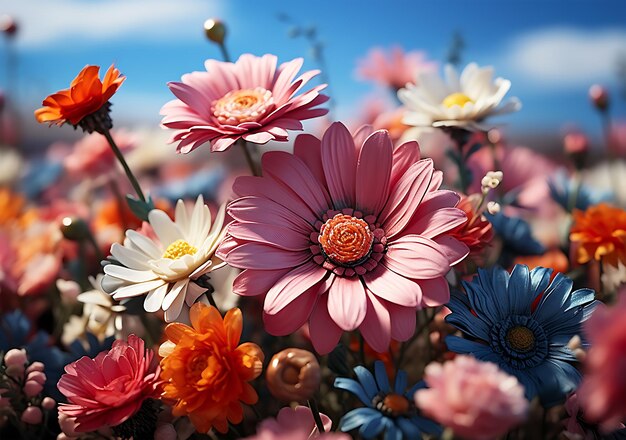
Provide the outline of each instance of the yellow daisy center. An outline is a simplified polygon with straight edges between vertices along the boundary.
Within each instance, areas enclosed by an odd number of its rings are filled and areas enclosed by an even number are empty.
[[[474,101],[466,95],[462,93],[457,92],[449,95],[441,102],[446,107],[450,108],[455,105],[462,107],[468,103],[474,103]]]
[[[187,242],[185,240],[179,239],[169,245],[166,249],[162,257],[174,260],[180,258],[185,255],[194,255],[198,250],[197,248],[191,245]]]
[[[522,326],[515,326],[508,330],[506,337],[507,341],[511,347],[518,352],[524,353],[529,351],[533,349],[535,345],[535,337],[533,332],[529,328]]]

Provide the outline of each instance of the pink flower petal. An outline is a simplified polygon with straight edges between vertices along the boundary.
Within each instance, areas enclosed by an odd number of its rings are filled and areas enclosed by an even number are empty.
[[[366,305],[365,288],[358,277],[346,278],[337,276],[330,288],[328,295],[328,310],[331,317],[344,331],[351,331],[357,328],[364,319],[366,311]]]
[[[281,269],[299,266],[311,258],[310,252],[301,252],[287,251],[268,245],[250,242],[238,246],[230,251],[226,256],[227,263],[234,267],[245,269],[253,269],[266,270]]]
[[[236,220],[246,223],[258,223],[273,224],[288,228],[308,236],[313,230],[312,226],[300,216],[278,203],[271,200],[260,197],[249,196],[238,199],[231,203],[228,207],[228,214]]]
[[[386,203],[389,193],[389,182],[392,166],[392,151],[393,147],[389,135],[386,131],[380,130],[370,135],[363,145],[358,160],[356,175],[356,205],[357,209],[371,215],[378,215]]]
[[[321,150],[321,141],[313,135],[307,134],[302,134],[297,136],[294,143],[294,154],[304,162],[315,176],[322,187],[326,188],[326,180],[322,163]]]
[[[391,325],[390,316],[388,311],[375,295],[367,291],[367,311],[366,316],[359,329],[365,340],[369,344],[371,348],[377,352],[382,353],[388,350],[391,338]]]
[[[367,289],[379,297],[402,306],[411,307],[415,307],[421,303],[422,293],[420,286],[415,282],[404,277],[390,270],[380,263],[372,272],[368,272],[363,276]]]
[[[386,301],[385,305],[391,317],[391,338],[398,341],[406,341],[414,335],[416,327],[416,309],[413,307],[404,307]]]
[[[336,209],[355,206],[356,155],[354,142],[350,133],[346,127],[341,122],[335,122],[329,127],[323,136],[321,150],[323,167],[327,184]]]
[[[409,235],[398,238],[389,244],[387,253],[385,257],[384,263],[388,268],[401,275],[408,278],[429,279],[445,275],[450,269],[447,256],[439,247],[437,243],[427,238],[416,235]]]
[[[309,237],[303,234],[281,226],[277,226],[269,224],[251,223],[233,223],[228,226],[228,233],[232,236],[240,240],[251,241],[259,243],[265,243],[289,251],[301,251],[308,250],[310,245]]]
[[[435,307],[443,305],[449,302],[450,298],[450,289],[447,280],[443,277],[436,278],[425,280],[418,280],[424,294],[422,298],[423,305],[430,307]]]
[[[318,289],[318,285],[314,285],[294,299],[281,310],[274,314],[263,313],[263,320],[266,331],[270,334],[276,336],[286,336],[292,334],[304,325],[308,320],[318,297],[317,293]]]
[[[342,332],[341,328],[337,325],[329,315],[327,303],[328,299],[328,294],[322,294],[319,298],[312,312],[309,323],[309,328],[312,344],[317,353],[324,355],[330,353],[337,345],[341,336]]]
[[[310,288],[318,283],[327,275],[328,271],[315,263],[310,261],[295,268],[288,273],[273,286],[269,291],[265,299],[264,306],[265,313],[273,315],[279,312],[291,302]]]
[[[467,245],[453,237],[448,235],[443,235],[433,239],[433,241],[437,243],[441,251],[447,256],[450,266],[453,266],[459,263],[466,258],[470,251],[469,247]]]
[[[457,208],[447,207],[428,212],[421,213],[414,218],[404,230],[405,234],[417,234],[432,239],[461,225],[467,221],[467,217],[463,211]]]
[[[233,282],[233,292],[242,296],[254,296],[266,294],[272,287],[279,280],[291,270],[289,269],[265,270],[259,270],[247,269],[240,273]]]
[[[410,141],[400,145],[393,150],[393,166],[390,181],[390,187],[394,188],[401,176],[414,164],[418,162],[421,158],[420,148],[416,141]]]

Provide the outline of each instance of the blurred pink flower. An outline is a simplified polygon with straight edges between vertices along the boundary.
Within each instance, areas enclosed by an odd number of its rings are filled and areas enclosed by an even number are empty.
[[[115,156],[105,137],[98,133],[93,133],[85,136],[76,142],[73,147],[72,151],[64,160],[64,166],[69,173],[75,173],[81,175],[87,175],[93,178],[109,171],[115,166],[116,160]],[[122,152],[126,152],[132,150],[136,143],[135,137],[130,133],[123,131],[113,131],[112,136],[115,142]]]
[[[496,364],[479,361],[470,356],[458,356],[453,360],[443,364],[431,363],[426,368],[424,377],[429,388],[419,389],[415,395],[416,405],[428,416],[440,423],[453,429],[454,433],[465,439],[492,439],[504,434],[527,418],[528,402],[524,396],[524,388],[515,377],[507,374],[498,368]]]
[[[76,432],[87,432],[94,431],[104,426],[117,426],[131,417],[141,408],[143,401],[149,398],[158,398],[160,394],[159,385],[160,368],[152,350],[145,348],[144,340],[130,334],[127,341],[116,340],[111,350],[102,352],[93,359],[84,357],[66,366],[65,373],[58,382],[58,390],[64,394],[70,403],[59,405],[59,413],[74,419]]]
[[[533,211],[538,215],[552,215],[556,206],[552,201],[548,184],[548,177],[554,174],[557,166],[547,158],[528,148],[520,146],[505,146],[500,144],[493,149],[485,146],[471,156],[467,165],[471,169],[473,177],[472,184],[468,192],[473,193],[481,193],[481,179],[488,171],[501,170],[505,176],[496,191],[507,197],[514,197],[520,207]]]
[[[626,286],[618,292],[618,302],[611,307],[601,305],[597,308],[592,316],[585,324],[584,330],[587,340],[591,346],[586,358],[586,372],[578,392],[579,401],[585,414],[586,419],[595,423],[600,423],[602,427],[608,430],[617,428],[620,422],[626,419],[626,377],[623,372],[626,364],[626,311]]]
[[[568,417],[563,421],[564,427],[563,436],[569,440],[595,440],[597,438],[597,430],[595,426],[584,422],[582,418],[582,413],[580,407],[578,396],[576,393],[572,393],[567,399],[564,406]]]
[[[236,63],[222,62],[210,59],[205,62],[206,72],[195,72],[183,75],[182,82],[170,82],[168,86],[177,99],[168,102],[161,108],[162,126],[175,130],[170,142],[178,142],[177,151],[185,154],[207,142],[211,142],[211,151],[224,151],[240,138],[253,143],[264,144],[271,140],[286,141],[288,136],[287,130],[302,130],[302,120],[313,118],[326,114],[328,110],[315,107],[327,101],[328,97],[319,93],[326,85],[319,85],[298,96],[295,95],[304,85],[317,75],[320,71],[307,71],[294,80],[303,63],[301,58],[284,63],[277,68],[277,57],[269,54],[259,57],[249,54],[243,54]]]
[[[320,416],[324,425],[325,433],[320,434],[317,428],[311,411],[308,407],[302,406],[298,406],[294,408],[286,407],[281,409],[276,418],[270,418],[263,420],[257,429],[256,435],[245,438],[248,440],[307,440],[317,438],[321,439],[348,440],[350,439],[349,435],[341,433],[331,432],[332,422],[329,417],[320,413]]]
[[[609,151],[613,154],[622,157],[626,156],[626,121],[622,120],[613,123],[611,127]]]
[[[378,47],[372,48],[368,53],[366,57],[358,61],[357,74],[359,78],[376,82],[382,85],[397,89],[404,87],[408,83],[415,83],[419,72],[423,72],[427,71],[434,72],[437,67],[437,63],[426,60],[426,53],[419,51],[404,52],[402,48],[398,46],[394,46],[388,50]]]
[[[378,352],[386,351],[392,339],[403,341],[411,337],[415,330],[416,308],[445,304],[449,299],[449,286],[444,277],[451,267],[468,255],[469,249],[448,232],[467,220],[464,212],[456,208],[460,196],[452,191],[439,190],[443,173],[434,170],[431,159],[420,160],[418,143],[410,142],[394,148],[387,132],[364,127],[353,136],[342,123],[333,123],[320,140],[310,135],[299,135],[295,142],[295,154],[273,151],[262,156],[263,177],[242,176],[234,183],[234,190],[240,198],[229,205],[229,213],[235,221],[229,226],[227,236],[218,251],[218,256],[234,267],[245,269],[234,282],[234,292],[246,296],[267,294],[264,303],[264,323],[269,334],[284,335],[293,333],[308,321],[313,345],[320,354],[328,353],[335,347],[343,331],[359,330],[369,345]]]

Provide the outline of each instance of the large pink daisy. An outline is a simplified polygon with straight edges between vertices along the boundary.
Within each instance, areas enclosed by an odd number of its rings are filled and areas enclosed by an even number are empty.
[[[460,198],[456,193],[439,189],[443,173],[434,170],[431,159],[421,160],[417,142],[409,142],[394,148],[387,132],[365,127],[352,136],[342,123],[333,123],[320,140],[310,135],[299,135],[295,142],[295,154],[268,151],[262,158],[263,177],[242,176],[236,180],[233,188],[239,198],[230,204],[229,212],[234,220],[218,252],[231,266],[245,269],[234,282],[234,292],[246,296],[265,294],[264,320],[267,331],[275,335],[288,335],[308,321],[312,341],[318,353],[328,353],[335,347],[343,331],[359,329],[367,342],[377,351],[386,351],[392,338],[403,342],[415,332],[416,308],[445,304],[449,298],[449,287],[443,275],[468,254],[468,248],[448,233],[466,220],[465,213],[455,207]]]
[[[243,54],[236,63],[224,62],[210,59],[205,62],[206,72],[194,72],[183,75],[182,82],[172,82],[167,85],[177,98],[165,104],[161,110],[162,126],[176,130],[169,142],[178,142],[177,152],[187,153],[210,141],[212,151],[224,151],[240,138],[253,143],[264,144],[271,140],[287,141],[287,130],[303,130],[301,121],[326,114],[328,110],[315,107],[327,101],[328,97],[319,93],[327,84],[320,85],[296,96],[305,84],[317,75],[319,71],[307,71],[294,80],[302,65],[304,59],[298,58],[277,67],[277,57],[269,54],[259,57],[249,54]]]

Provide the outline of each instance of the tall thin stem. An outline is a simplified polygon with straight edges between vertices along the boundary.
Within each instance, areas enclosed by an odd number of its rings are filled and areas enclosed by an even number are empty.
[[[223,58],[225,62],[231,62],[231,59],[225,44],[223,42],[218,44],[219,47]]]
[[[249,149],[246,141],[242,139],[241,138],[238,142],[242,148],[247,163],[249,168],[250,168],[252,175],[257,176],[261,175],[260,174],[257,169],[256,165],[252,157],[251,153]]]
[[[324,425],[321,418],[318,406],[316,400],[313,398],[307,401],[310,408],[317,428],[320,434],[323,434],[325,431]]]
[[[146,202],[146,199],[140,186],[136,178],[130,169],[122,153],[111,136],[110,132],[106,127],[100,132],[104,135],[116,157],[122,166],[127,176],[137,195],[142,202]]]

